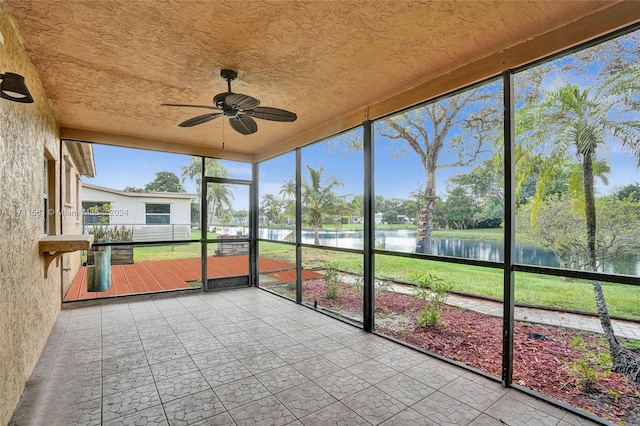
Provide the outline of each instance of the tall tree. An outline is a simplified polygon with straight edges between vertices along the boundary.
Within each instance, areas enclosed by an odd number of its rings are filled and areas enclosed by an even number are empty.
[[[522,206],[517,210],[516,221],[519,237],[522,241],[540,245],[553,251],[560,266],[564,268],[581,269],[588,265],[589,259],[584,256],[587,251],[587,233],[583,210],[578,210],[573,207],[573,197],[566,193],[547,197],[540,206],[536,222],[532,224],[530,219],[531,213],[531,204]],[[596,241],[598,257],[598,266],[601,270],[606,262],[613,261],[626,254],[636,253],[640,247],[640,235],[637,231],[640,203],[624,199],[618,199],[615,195],[596,198],[597,226],[597,236]]]
[[[325,168],[321,166],[317,170],[307,165],[309,180],[304,179],[302,191],[303,207],[303,214],[305,222],[313,228],[314,236],[314,244],[319,245],[319,231],[326,220],[327,216],[333,215],[338,213],[342,201],[333,190],[338,187],[343,187],[342,181],[332,176],[323,181],[321,176]]]
[[[232,208],[233,193],[230,190],[231,186],[218,183],[209,183],[207,187],[207,211],[209,219],[222,216],[223,212]],[[201,196],[202,186],[201,178],[202,170],[202,161],[200,157],[191,157],[190,163],[182,168],[182,184],[188,179],[195,181],[197,193]],[[205,166],[206,176],[226,178],[231,176],[226,168],[215,159],[208,158],[205,162]]]
[[[455,187],[449,194],[445,202],[444,213],[446,221],[451,224],[457,229],[466,229],[471,224],[472,224],[478,211],[475,199],[467,194],[462,187]]]
[[[499,111],[500,93],[498,84],[490,84],[479,88],[475,88],[384,120],[377,129],[379,134],[394,141],[403,141],[406,145],[398,147],[400,151],[407,147],[417,154],[425,173],[425,184],[424,191],[421,195],[421,217],[418,221],[418,244],[415,251],[426,253],[430,245],[436,199],[436,172],[441,169],[466,166],[477,160],[482,153],[487,151],[488,142],[497,138],[500,119]],[[448,153],[442,161],[441,156],[443,151]]]
[[[147,183],[144,189],[147,192],[168,192],[185,193],[186,191],[184,187],[181,183],[179,177],[172,172],[166,171],[162,171],[157,173],[156,174],[156,178],[151,182]]]
[[[630,184],[623,187],[616,191],[616,196],[621,200],[627,199],[630,201],[636,202],[640,202],[640,183],[636,183],[634,184]]]
[[[146,191],[142,188],[127,186],[124,187],[124,192],[134,192],[139,193],[144,192]]]
[[[484,161],[474,166],[469,173],[464,173],[452,176],[447,183],[456,185],[465,189],[468,194],[472,196],[477,204],[478,210],[474,221],[477,226],[483,228],[500,226],[504,217],[504,173],[500,154],[495,156]]]
[[[280,194],[284,199],[291,200],[295,199],[296,193],[296,186],[295,177],[293,177],[288,180],[284,182],[280,188],[279,194]]]
[[[497,157],[492,157],[474,166],[469,173],[464,173],[455,175],[449,178],[449,182],[468,189],[469,194],[473,196],[476,200],[481,200],[483,205],[487,205],[491,202],[496,202],[504,206],[504,174],[502,162],[496,161]]]
[[[296,185],[295,176],[288,180],[283,183],[280,189],[279,193],[283,198],[285,202],[285,212],[287,219],[292,220],[295,216],[295,211]]]
[[[260,214],[267,218],[269,224],[273,222],[278,222],[281,216],[284,209],[283,200],[279,200],[272,194],[265,194],[262,199],[260,205]]]
[[[594,165],[609,139],[619,141],[622,147],[628,149],[636,158],[640,167],[640,120],[637,113],[638,99],[640,92],[640,68],[636,66],[608,78],[593,91],[569,83],[547,94],[540,105],[528,113],[532,113],[530,147],[539,146],[524,151],[542,153],[536,157],[541,163],[537,191],[545,191],[547,182],[558,174],[557,166],[563,163],[571,152],[581,165],[584,203],[584,216],[586,223],[586,246],[589,269],[598,271],[598,254],[596,249],[597,227],[594,176]],[[593,289],[601,325],[609,343],[611,355],[614,362],[614,370],[625,374],[636,381],[640,381],[640,360],[636,354],[620,345],[614,333],[601,282],[593,280]]]

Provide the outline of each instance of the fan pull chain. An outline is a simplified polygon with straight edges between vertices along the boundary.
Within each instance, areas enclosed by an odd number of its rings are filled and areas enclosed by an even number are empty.
[[[225,144],[224,140],[224,136],[225,120],[223,120],[222,123],[223,123],[222,126],[222,148],[224,151]]]

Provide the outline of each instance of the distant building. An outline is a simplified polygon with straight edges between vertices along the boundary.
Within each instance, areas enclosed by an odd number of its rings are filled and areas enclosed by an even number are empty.
[[[84,183],[82,187],[82,198],[83,220],[85,231],[96,225],[125,227],[133,230],[133,241],[162,241],[190,239],[191,223],[191,203],[198,198],[197,194],[160,192],[128,192],[100,186]],[[110,204],[110,212],[106,212],[99,208],[105,204]]]
[[[412,219],[405,215],[397,215],[397,223],[400,224],[409,224],[413,223],[413,219]]]

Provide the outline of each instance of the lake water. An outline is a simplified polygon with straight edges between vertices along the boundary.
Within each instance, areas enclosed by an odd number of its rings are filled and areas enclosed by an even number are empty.
[[[434,238],[428,254],[448,256],[488,261],[503,262],[503,241],[450,239]],[[375,232],[375,248],[399,252],[413,253],[416,249],[416,231],[407,229],[397,229],[393,230],[379,230]],[[538,266],[558,267],[559,264],[553,252],[531,245],[516,243],[515,257],[514,262]],[[363,249],[363,231],[336,231],[324,230],[319,233],[320,245],[325,246],[358,249]],[[622,256],[605,264],[604,271],[610,273],[640,276],[640,254]],[[293,241],[294,233],[291,229],[259,228],[259,238],[280,241]],[[302,230],[302,243],[314,244],[314,232],[309,230]],[[232,234],[239,232],[247,233],[249,229],[245,228],[230,227],[223,230]]]

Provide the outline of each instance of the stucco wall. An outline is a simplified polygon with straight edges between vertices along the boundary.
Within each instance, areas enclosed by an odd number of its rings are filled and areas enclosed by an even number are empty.
[[[43,165],[45,148],[55,159],[59,158],[58,130],[52,109],[38,77],[21,44],[7,15],[4,3],[0,0],[0,31],[4,37],[4,46],[0,45],[0,72],[15,72],[25,76],[27,85],[35,100],[35,104],[22,104],[0,99],[0,425],[7,424],[42,350],[60,309],[60,272],[52,264],[48,279],[44,279],[43,258],[38,251],[38,240],[44,233],[42,216],[37,214],[43,210]]]
[[[62,210],[64,214],[60,217],[63,234],[82,234],[82,207],[80,198],[81,190],[81,183],[79,169],[79,165],[74,163],[73,158],[70,154],[68,146],[69,141],[62,144],[62,154],[61,169],[61,196]],[[81,266],[82,256],[80,251],[63,255],[61,260],[62,274],[62,298],[69,289]],[[67,168],[69,173],[65,172]]]

